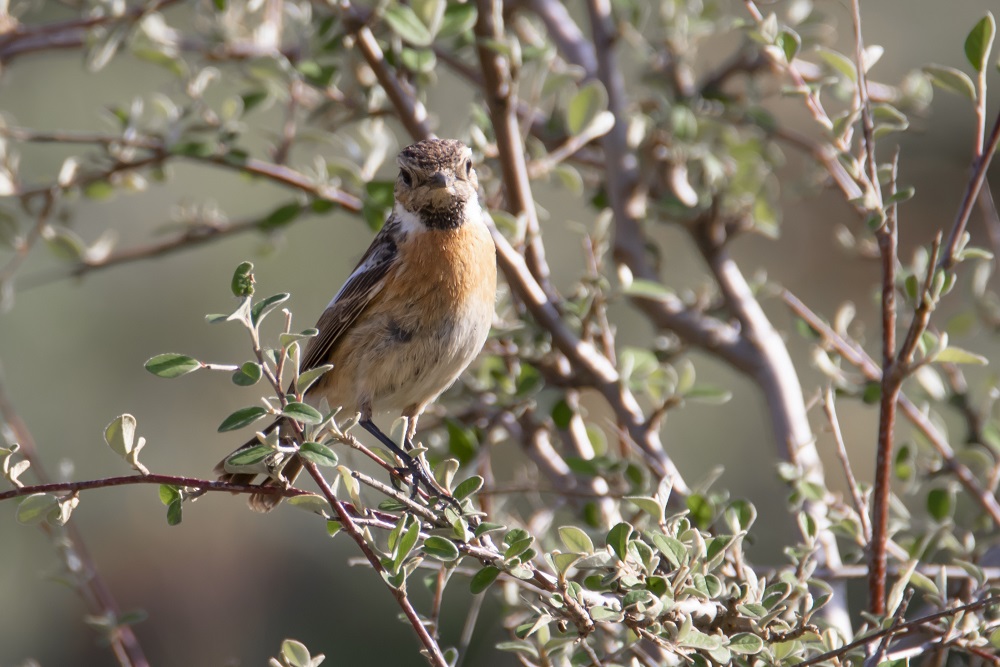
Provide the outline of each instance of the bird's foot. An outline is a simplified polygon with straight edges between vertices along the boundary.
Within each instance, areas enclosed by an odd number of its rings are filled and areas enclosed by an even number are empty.
[[[457,500],[450,495],[442,491],[438,485],[433,482],[429,474],[417,458],[408,455],[404,460],[405,465],[394,470],[397,476],[402,479],[409,478],[411,487],[410,492],[410,500],[416,500],[421,484],[430,496],[443,500],[457,509],[462,514],[462,509]]]

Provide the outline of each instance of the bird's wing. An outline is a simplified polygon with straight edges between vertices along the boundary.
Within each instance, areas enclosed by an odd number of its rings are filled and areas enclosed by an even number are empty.
[[[299,370],[304,371],[317,367],[325,363],[342,334],[348,329],[383,288],[386,276],[398,262],[397,236],[400,224],[391,216],[370,246],[348,279],[331,301],[319,319],[316,327],[320,333],[309,343]]]

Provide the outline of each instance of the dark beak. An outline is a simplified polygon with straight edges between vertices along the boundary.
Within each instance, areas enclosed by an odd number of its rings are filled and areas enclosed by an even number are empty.
[[[452,184],[453,180],[453,176],[451,174],[444,172],[436,172],[429,178],[429,185],[433,188],[445,188]]]

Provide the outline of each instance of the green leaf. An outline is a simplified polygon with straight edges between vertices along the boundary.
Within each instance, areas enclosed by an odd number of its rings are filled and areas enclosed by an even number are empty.
[[[265,408],[257,406],[252,406],[240,409],[231,414],[222,422],[218,428],[218,432],[225,432],[240,429],[258,420],[266,415],[267,411]]]
[[[169,503],[167,507],[167,522],[169,526],[175,526],[182,522],[182,502],[179,497]]]
[[[299,455],[308,460],[320,466],[333,467],[337,466],[338,462],[338,457],[331,447],[324,444],[312,441],[307,441],[302,444],[299,450]]]
[[[494,582],[501,572],[497,567],[491,565],[485,567],[474,575],[470,582],[470,589],[473,594],[482,593]]]
[[[763,650],[763,640],[756,635],[749,633],[738,633],[730,638],[729,644],[727,648],[734,653],[744,655],[751,655],[756,654]]]
[[[440,536],[430,536],[424,542],[421,548],[424,553],[439,560],[447,562],[453,561],[459,557],[460,553],[457,547],[452,541]]]
[[[911,199],[915,194],[915,188],[911,186],[909,187],[905,187],[899,190],[885,199],[884,205],[887,207],[890,205],[901,203]]]
[[[786,62],[791,63],[797,54],[801,46],[801,38],[793,31],[789,30],[785,30],[777,35],[776,44],[782,51],[786,59]]]
[[[275,209],[259,222],[258,226],[261,230],[268,231],[274,230],[290,224],[300,215],[304,208],[302,204],[298,202],[293,202],[282,205]]]
[[[107,200],[114,196],[115,192],[114,187],[108,181],[99,180],[90,182],[83,187],[83,193],[86,198],[98,201]]]
[[[120,457],[127,458],[131,452],[135,441],[135,437],[137,422],[134,416],[127,414],[123,414],[110,423],[105,429],[104,436],[107,443]]]
[[[560,527],[558,531],[560,539],[567,550],[578,553],[591,554],[594,552],[594,546],[590,537],[581,529],[575,526],[569,525]]]
[[[282,409],[282,415],[305,424],[318,424],[323,421],[323,417],[321,413],[311,406],[300,402],[290,402]]]
[[[954,509],[955,497],[948,489],[933,489],[928,493],[927,502],[927,508],[930,515],[938,521],[942,521],[950,516]]]
[[[465,427],[460,423],[454,420],[447,419],[446,424],[449,442],[449,452],[457,458],[462,463],[466,463],[474,457],[479,450],[477,439],[473,430]]]
[[[171,353],[166,353],[155,356],[149,359],[144,365],[145,369],[156,376],[164,378],[173,378],[181,376],[199,369],[203,367],[202,363],[196,359],[186,355]]]
[[[480,476],[474,475],[460,483],[455,489],[452,496],[457,500],[461,500],[475,493],[481,489],[484,483],[484,479]]]
[[[313,664],[312,657],[307,647],[303,643],[291,639],[287,639],[282,642],[281,651],[281,655],[290,667],[311,667]]]
[[[564,575],[572,565],[579,561],[583,557],[578,553],[562,553],[551,555],[552,563],[559,574]]]
[[[396,4],[389,7],[385,13],[385,18],[390,27],[400,38],[414,46],[429,46],[433,41],[434,36],[409,5]]]
[[[226,464],[235,467],[241,467],[254,466],[274,454],[275,450],[267,445],[262,444],[256,445],[240,450],[226,459]]]
[[[603,84],[594,79],[580,87],[567,106],[566,121],[569,132],[574,135],[580,134],[597,117],[599,113],[607,108],[608,96]]]
[[[694,523],[699,527],[703,529],[707,528],[714,516],[714,508],[711,502],[702,494],[690,494],[686,500],[686,504],[691,513],[691,517]]]
[[[251,386],[257,383],[262,378],[262,368],[257,362],[249,361],[241,365],[238,370],[234,372],[231,379],[233,383],[239,386]]]
[[[675,293],[660,282],[643,279],[635,279],[626,287],[622,291],[623,294],[631,297],[661,300],[675,295]]]
[[[506,526],[501,524],[488,522],[483,522],[476,527],[474,533],[477,538],[485,534],[502,530],[506,530]]]
[[[574,413],[572,409],[566,401],[562,399],[555,404],[551,412],[551,416],[556,427],[563,430],[568,428],[571,422]]]
[[[596,622],[608,622],[615,623],[620,622],[623,618],[623,614],[608,607],[600,606],[595,606],[590,609],[591,618]]]
[[[398,572],[406,559],[412,551],[419,537],[420,525],[419,521],[414,521],[400,539],[396,551],[396,556],[393,562],[394,570]]]
[[[627,496],[623,499],[630,501],[651,516],[658,522],[663,521],[663,508],[655,498],[640,496]]]
[[[932,83],[943,90],[958,94],[974,101],[977,97],[975,85],[969,76],[963,72],[954,68],[941,65],[932,64],[923,67],[923,72],[929,76]]]
[[[512,542],[506,550],[503,556],[505,561],[509,561],[512,559],[522,555],[529,549],[534,541],[534,537],[528,536]]]
[[[937,353],[934,357],[934,362],[944,363],[965,364],[984,365],[988,365],[988,358],[963,349],[950,346]]]
[[[438,34],[438,38],[450,38],[461,34],[473,28],[477,18],[477,8],[473,3],[469,2],[461,4],[451,2],[445,11],[441,25]]]
[[[687,550],[683,543],[673,537],[665,535],[661,533],[655,533],[652,538],[653,543],[657,548],[667,559],[675,569],[681,566],[687,559]]]
[[[231,289],[234,296],[241,297],[252,296],[254,292],[253,263],[248,261],[244,261],[235,269],[231,282]]]
[[[854,62],[846,56],[834,50],[819,47],[816,51],[818,56],[829,66],[836,71],[845,76],[849,81],[857,83],[857,68]]]
[[[631,525],[625,522],[620,522],[611,529],[607,535],[607,544],[622,562],[626,559],[628,541],[633,529]]]
[[[54,495],[43,493],[37,493],[25,497],[18,505],[15,516],[17,521],[22,524],[33,524],[43,521],[54,510],[58,510],[58,500]]]
[[[284,333],[279,334],[279,343],[282,348],[287,348],[293,343],[308,339],[314,337],[319,333],[317,329],[311,328],[299,333]]]
[[[172,502],[180,498],[180,492],[178,487],[171,485],[163,484],[158,487],[158,495],[160,500],[163,505],[167,506]]]
[[[287,300],[291,295],[287,293],[280,293],[266,298],[253,305],[251,309],[251,321],[255,324],[259,323],[273,307]]]
[[[296,383],[296,391],[303,394],[314,382],[334,367],[330,364],[326,364],[311,369],[300,374]]]
[[[966,38],[964,45],[965,54],[972,67],[978,72],[982,72],[986,66],[993,43],[996,30],[996,24],[992,13],[987,12],[985,16],[975,25]]]

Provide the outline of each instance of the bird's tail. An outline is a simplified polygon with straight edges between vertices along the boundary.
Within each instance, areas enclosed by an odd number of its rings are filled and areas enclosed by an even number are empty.
[[[257,473],[231,473],[226,470],[226,462],[237,453],[260,444],[259,440],[254,437],[235,450],[218,463],[213,471],[221,482],[243,485],[253,485],[255,480],[261,476]],[[283,498],[278,495],[270,493],[253,493],[249,495],[248,503],[252,511],[263,513],[269,512],[277,506]],[[292,484],[304,468],[301,459],[296,455],[291,458],[282,469],[282,476],[287,480],[287,484]],[[281,482],[267,475],[256,486],[267,488],[283,486]],[[262,431],[267,434],[281,426],[284,421],[279,419]]]

